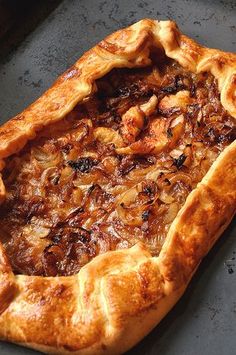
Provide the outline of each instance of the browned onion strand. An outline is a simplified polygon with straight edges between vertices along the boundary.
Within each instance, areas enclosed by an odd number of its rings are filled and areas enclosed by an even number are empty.
[[[235,121],[222,107],[216,81],[210,73],[193,74],[186,71],[174,62],[169,61],[165,64],[156,62],[148,68],[134,69],[116,69],[97,82],[97,92],[86,99],[80,104],[61,121],[42,130],[34,141],[28,143],[22,152],[7,159],[3,175],[7,190],[7,199],[0,209],[0,225],[2,240],[10,259],[14,272],[32,275],[70,275],[78,272],[80,268],[97,255],[111,250],[129,248],[140,240],[146,244],[153,255],[158,255],[167,235],[170,226],[191,191],[203,177],[222,150],[235,138]]]

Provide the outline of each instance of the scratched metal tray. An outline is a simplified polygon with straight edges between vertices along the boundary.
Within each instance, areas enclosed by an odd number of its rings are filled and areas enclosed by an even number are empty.
[[[236,52],[236,1],[232,1],[158,0],[145,1],[85,0],[56,0],[36,2],[26,1],[8,1],[11,5],[10,11],[17,5],[12,21],[7,21],[5,16],[0,17],[0,24],[7,24],[7,29],[0,31],[0,73],[0,121],[2,122],[19,112],[38,97],[52,82],[86,50],[102,39],[105,35],[145,17],[176,20],[182,30],[191,37],[208,46]],[[236,225],[234,222],[228,229],[201,265],[184,296],[163,321],[141,342],[126,355],[152,355],[161,353],[163,355],[197,355],[201,354],[236,355],[236,338],[235,334],[236,324]],[[0,355],[36,354],[36,352],[7,343],[0,343]],[[20,11],[19,2],[23,7]]]

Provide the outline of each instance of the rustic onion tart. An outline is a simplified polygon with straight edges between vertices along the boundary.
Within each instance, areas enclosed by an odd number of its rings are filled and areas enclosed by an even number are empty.
[[[182,295],[198,265],[234,216],[236,203],[236,55],[202,47],[181,33],[174,22],[145,19],[110,36],[89,51],[58,79],[52,87],[28,108],[0,128],[0,320],[0,338],[49,353],[74,354],[116,354],[124,352],[148,333],[166,314]]]

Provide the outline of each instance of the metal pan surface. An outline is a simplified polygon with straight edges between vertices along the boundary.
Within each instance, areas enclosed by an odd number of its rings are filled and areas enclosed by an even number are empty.
[[[41,95],[53,82],[57,77],[88,49],[111,32],[146,17],[161,19],[174,19],[184,33],[207,46],[235,52],[236,48],[236,1],[184,0],[137,0],[79,0],[49,1],[36,1],[34,7],[30,1],[23,1],[25,7],[20,19],[15,18],[4,37],[0,40],[0,123],[15,115]],[[227,230],[203,262],[182,299],[159,325],[141,342],[126,355],[190,355],[208,354],[221,355],[236,355],[236,339],[235,335],[236,323],[236,223],[233,223]],[[38,352],[7,343],[0,343],[0,355],[32,355]]]

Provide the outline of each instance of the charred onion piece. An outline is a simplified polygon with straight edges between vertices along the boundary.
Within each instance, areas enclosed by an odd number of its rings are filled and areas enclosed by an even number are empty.
[[[99,162],[95,159],[88,157],[82,157],[75,161],[68,161],[68,165],[74,170],[76,171],[80,171],[82,173],[89,173],[93,167],[97,165],[98,163]]]
[[[174,165],[178,168],[176,169],[180,169],[183,165],[187,157],[183,154],[182,154],[176,159],[174,159]]]

